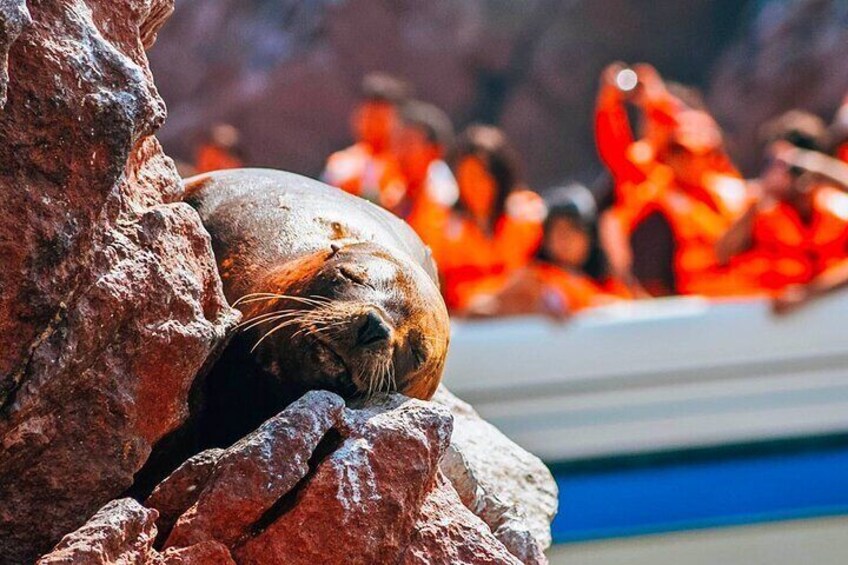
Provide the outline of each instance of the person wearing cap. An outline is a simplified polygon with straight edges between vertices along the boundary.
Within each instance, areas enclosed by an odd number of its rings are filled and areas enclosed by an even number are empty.
[[[400,167],[405,179],[405,191],[403,197],[391,210],[409,223],[427,245],[432,248],[438,245],[451,209],[458,199],[459,189],[455,178],[448,164],[443,160],[453,143],[453,127],[447,115],[437,107],[420,101],[409,101],[402,110],[402,126],[397,149]]]
[[[195,155],[195,162],[194,173],[199,174],[218,170],[238,168],[243,167],[240,145],[240,135],[236,128],[228,124],[217,124],[209,132],[208,136],[197,148]]]
[[[461,313],[468,307],[479,288],[487,287],[489,279],[510,272],[527,264],[541,241],[545,207],[541,197],[518,184],[517,156],[503,132],[495,127],[483,125],[471,125],[459,137],[452,161],[460,193],[432,249],[442,277],[444,297],[450,310]]]
[[[332,154],[327,161],[322,177],[325,182],[388,208],[396,206],[403,196],[405,185],[395,151],[395,144],[399,126],[399,109],[408,97],[408,87],[401,81],[383,73],[371,73],[363,79],[361,100],[353,114],[351,125],[356,141],[352,146]]]
[[[672,94],[652,67],[640,64],[634,71],[639,85],[628,92],[621,89],[620,76],[626,69],[613,64],[604,72],[596,117],[596,132],[600,156],[613,174],[616,186],[613,206],[601,219],[602,240],[614,271],[637,295],[694,294],[717,296],[754,293],[756,289],[746,274],[718,264],[713,248],[717,240],[744,211],[748,201],[747,187],[723,150],[721,130],[708,113],[691,106]],[[640,226],[655,218],[668,225],[672,240],[671,268],[672,280],[638,280],[633,273],[634,262],[631,239]],[[633,141],[624,103],[631,99],[642,111],[647,125],[643,139]]]
[[[848,280],[845,263],[848,252],[848,196],[831,175],[822,174],[819,164],[823,155],[811,149],[821,146],[821,138],[804,134],[800,120],[783,118],[783,128],[768,145],[767,155],[760,177],[752,182],[756,196],[744,214],[717,243],[716,250],[721,261],[738,260],[757,275],[759,285],[774,298],[775,311],[787,311],[815,297],[845,285]]]
[[[597,206],[594,197],[585,186],[574,184],[551,191],[545,198],[548,211],[543,227],[542,243],[532,261],[526,266],[488,282],[490,288],[487,293],[480,289],[467,309],[469,315],[477,317],[536,314],[542,314],[561,319],[588,308],[606,304],[631,297],[625,286],[610,277],[603,254],[598,243],[596,225]]]

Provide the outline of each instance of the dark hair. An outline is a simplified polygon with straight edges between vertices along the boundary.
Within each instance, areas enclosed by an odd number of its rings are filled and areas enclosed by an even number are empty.
[[[411,89],[408,83],[402,80],[388,74],[377,72],[373,72],[364,76],[361,85],[361,98],[367,101],[380,102],[386,102],[397,105],[403,104],[411,94]]]
[[[453,126],[450,119],[444,111],[431,104],[416,100],[410,100],[402,108],[401,116],[405,125],[417,128],[423,131],[430,143],[442,146],[446,151],[450,149],[453,143],[454,133]]]
[[[589,189],[582,185],[573,184],[547,191],[544,198],[547,206],[547,215],[543,224],[543,237],[542,242],[536,254],[536,259],[546,262],[553,263],[553,258],[548,255],[545,244],[556,220],[563,219],[568,221],[575,225],[590,238],[590,249],[588,257],[580,269],[584,274],[597,281],[601,281],[608,276],[608,267],[606,258],[600,245],[597,224],[597,203],[594,196]]]
[[[817,116],[808,112],[799,110],[792,110],[765,123],[760,129],[759,135],[761,144],[766,145],[778,141],[785,141],[802,149],[817,151],[823,151],[829,146],[828,137],[828,130],[823,120]]]
[[[504,214],[506,205],[506,200],[518,183],[518,157],[503,131],[493,126],[476,124],[466,128],[458,138],[456,147],[452,161],[456,169],[464,158],[475,157],[481,160],[489,173],[494,178],[496,186],[496,197],[490,220],[492,226],[496,220]],[[465,206],[460,197],[455,204],[455,209],[466,212]]]

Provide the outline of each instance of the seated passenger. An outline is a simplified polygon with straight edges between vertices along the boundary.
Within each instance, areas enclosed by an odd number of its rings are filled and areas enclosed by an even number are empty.
[[[394,147],[399,126],[398,108],[405,102],[408,88],[404,83],[388,75],[373,73],[364,78],[362,86],[362,98],[352,117],[352,127],[356,142],[352,146],[332,154],[328,160],[321,179],[325,182],[388,208],[396,206],[404,194],[404,182],[397,160]]]
[[[194,174],[206,173],[217,170],[239,168],[243,165],[239,141],[240,135],[236,128],[227,124],[218,124],[212,128],[206,140],[198,146],[195,156]]]
[[[491,126],[475,125],[465,130],[458,141],[453,161],[454,170],[459,187],[459,197],[446,221],[442,232],[430,243],[443,280],[443,292],[449,308],[454,311],[462,311],[468,306],[478,286],[487,284],[486,279],[503,275],[527,264],[540,243],[545,209],[544,202],[536,193],[519,187],[517,179],[517,159],[503,132]]]
[[[406,182],[406,187],[402,200],[391,210],[411,225],[427,245],[437,245],[451,209],[458,199],[458,186],[450,168],[443,159],[453,142],[453,127],[447,115],[435,106],[417,101],[411,101],[404,106],[402,113],[402,128],[398,144],[398,155],[400,166]]]
[[[848,195],[831,181],[803,168],[805,151],[783,140],[770,144],[765,167],[756,183],[757,197],[745,213],[718,243],[717,252],[721,259],[741,258],[758,273],[760,285],[775,297],[775,308],[780,311],[796,306],[814,297],[844,285],[848,278],[845,261],[848,256]]]
[[[543,314],[562,319],[586,308],[609,303],[628,296],[626,288],[609,277],[602,252],[598,244],[595,224],[596,204],[593,195],[583,186],[574,185],[555,190],[546,200],[548,211],[543,227],[543,240],[534,260],[527,266],[488,282],[492,289],[479,288],[466,313],[474,317],[534,314]]]

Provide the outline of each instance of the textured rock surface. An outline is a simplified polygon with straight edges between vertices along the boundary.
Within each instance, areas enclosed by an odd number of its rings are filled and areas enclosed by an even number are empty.
[[[501,518],[507,503],[498,500],[497,516],[490,501],[477,517],[440,470],[450,446],[454,417],[445,406],[395,395],[371,406],[357,409],[345,408],[340,398],[328,392],[311,392],[226,450],[209,450],[189,460],[156,488],[145,504],[162,512],[157,524],[165,532],[176,520],[176,525],[167,539],[165,554],[211,541],[223,543],[239,564],[356,563],[546,563],[539,544],[530,534],[526,521],[509,525]],[[536,493],[534,488],[553,488],[538,478],[538,469],[528,467],[518,447],[505,451],[506,439],[494,438],[500,464],[513,465],[520,472],[536,474],[519,487],[507,473],[503,490],[526,495],[529,501],[543,500],[548,492]],[[465,413],[456,422],[473,427],[467,434],[477,434],[481,426]],[[496,485],[481,481],[481,499],[491,499]],[[461,410],[464,405],[444,391],[440,395]],[[511,514],[524,520],[527,502]],[[523,535],[519,544],[504,532]],[[480,441],[493,441],[491,429]],[[497,524],[495,533],[485,519]]]
[[[418,509],[434,480],[440,459],[448,445],[452,422],[448,411],[434,404],[393,396],[388,406],[347,411],[343,443],[322,462],[296,495],[295,505],[255,537],[234,552],[237,560],[245,564],[311,564],[316,562],[362,564],[395,562],[408,542]]]
[[[404,565],[418,564],[422,565],[439,564],[464,565],[479,564],[517,564],[521,562],[502,545],[497,540],[483,521],[462,505],[458,495],[446,478],[439,473],[435,486],[428,495],[421,509],[410,544],[404,553],[400,562]],[[543,556],[538,562],[546,563]]]
[[[208,449],[188,459],[155,488],[145,502],[145,506],[157,510],[159,515],[157,521],[159,533],[157,538],[160,542],[164,541],[181,515],[194,505],[214,470],[217,462],[223,453],[224,449]]]
[[[328,153],[348,143],[348,118],[363,72],[375,70],[394,72],[412,81],[421,97],[443,106],[461,125],[475,119],[499,124],[506,128],[524,155],[531,183],[538,188],[591,167],[596,160],[591,133],[591,110],[600,69],[611,60],[649,60],[678,80],[704,85],[713,60],[731,39],[750,0],[702,0],[647,2],[624,0],[431,0],[427,2],[360,0],[298,2],[294,0],[214,0],[195,2],[182,0],[151,53],[152,66],[171,114],[161,136],[170,154],[189,160],[196,137],[217,120],[229,121],[241,128],[250,163],[316,175]]]
[[[442,470],[450,480],[465,505],[485,522],[500,541],[524,563],[545,563],[543,551],[551,545],[550,524],[557,511],[558,499],[557,486],[547,467],[536,457],[520,448],[477,414],[471,406],[454,396],[445,387],[441,386],[433,400],[449,408],[453,415],[455,423],[450,447],[441,463]]]
[[[268,420],[258,429],[225,451],[216,461],[214,471],[198,496],[197,502],[188,509],[177,522],[168,538],[167,546],[184,547],[203,540],[217,540],[231,547],[251,534],[251,529],[270,508],[296,485],[309,471],[308,461],[328,431],[341,420],[344,401],[332,393],[315,391],[308,393],[277,416]]]
[[[728,132],[734,153],[752,174],[759,163],[758,128],[766,120],[794,108],[804,108],[830,120],[848,89],[848,4],[842,0],[800,0],[792,2],[772,0],[763,3],[763,8],[740,42],[731,48],[718,65],[710,94],[711,105]]]
[[[165,117],[164,105],[152,83],[143,49],[172,7],[168,0],[95,1],[0,1],[0,91],[6,98],[0,119],[0,357],[0,563],[28,563],[108,501],[128,488],[156,442],[181,424],[187,415],[187,397],[195,377],[237,318],[224,302],[208,238],[191,207],[174,203],[182,189],[172,163],[152,135]]]
[[[208,541],[179,549],[171,549],[161,553],[153,549],[153,543],[156,536],[156,511],[147,509],[131,499],[120,499],[108,503],[78,530],[62,538],[53,551],[38,560],[38,565],[112,565],[116,564],[175,565],[234,565],[228,549],[218,542]]]

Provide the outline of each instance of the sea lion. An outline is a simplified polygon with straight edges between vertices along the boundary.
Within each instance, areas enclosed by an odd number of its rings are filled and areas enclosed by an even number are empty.
[[[334,188],[296,174],[264,169],[235,169],[200,175],[186,180],[186,201],[198,211],[211,239],[226,298],[244,313],[242,330],[228,347],[230,360],[237,359],[236,379],[263,380],[261,395],[291,400],[310,389],[329,389],[347,398],[363,398],[382,392],[397,391],[412,397],[429,400],[439,385],[449,342],[449,317],[438,287],[437,274],[429,250],[406,224],[378,206]],[[227,396],[241,384],[229,382]],[[254,366],[248,370],[240,366],[249,362]],[[258,370],[261,376],[246,374]]]

